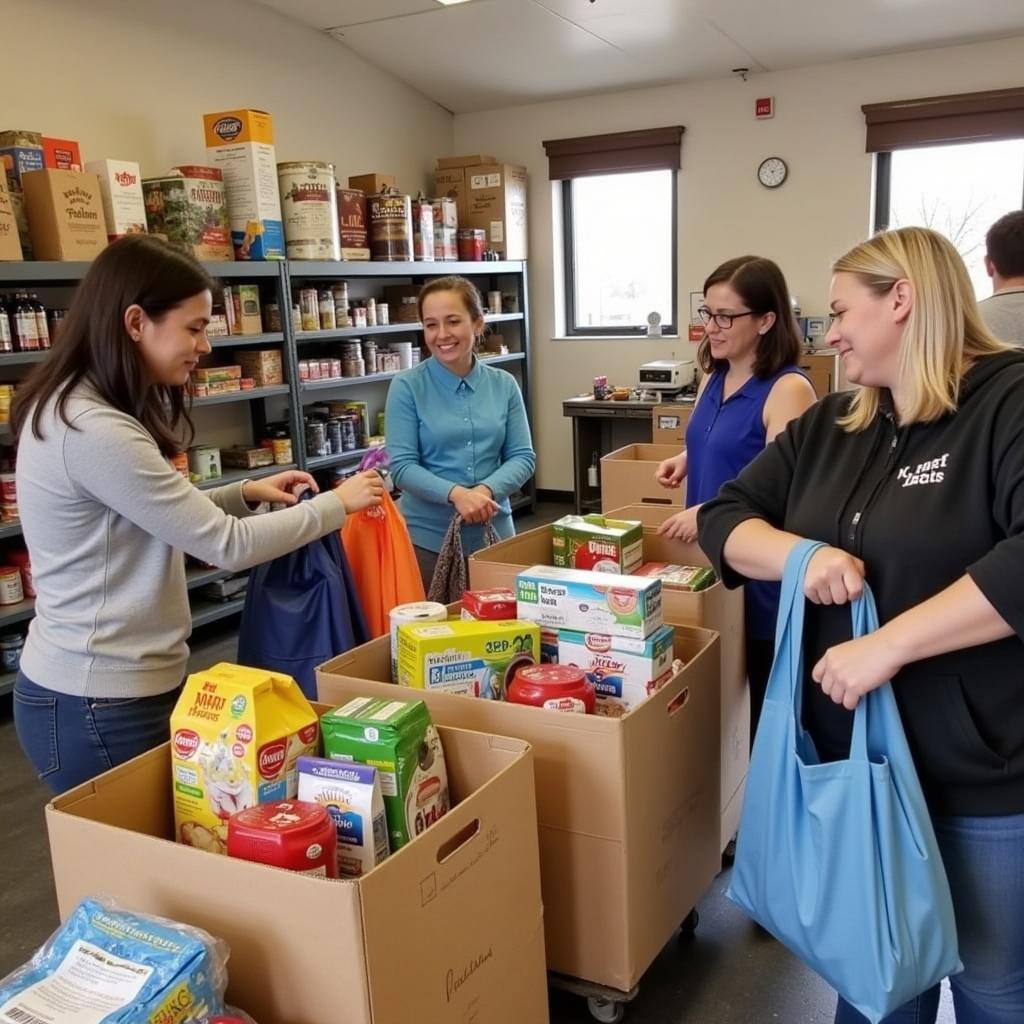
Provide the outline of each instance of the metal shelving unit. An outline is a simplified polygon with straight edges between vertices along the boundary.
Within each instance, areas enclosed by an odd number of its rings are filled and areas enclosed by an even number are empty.
[[[362,338],[368,336],[400,334],[422,331],[422,324],[418,322],[410,322],[363,328],[342,328],[314,331],[296,331],[295,339],[298,344],[356,338]],[[524,320],[522,313],[512,313],[508,314],[486,314],[484,318],[486,323],[504,323]]]
[[[194,601],[191,606],[193,628],[196,629],[243,611],[245,600],[244,596],[221,602],[203,599]]]
[[[253,389],[195,398],[192,405],[197,408],[208,406],[238,402],[250,402],[277,396],[290,395],[292,388],[288,385],[277,385]]]
[[[201,490],[208,490],[247,480],[259,479],[274,475],[280,472],[296,469],[297,465],[293,462],[287,465],[274,465],[245,469],[231,469],[223,473],[220,477],[199,482],[196,486]]]
[[[255,335],[233,335],[208,337],[209,343],[213,349],[247,347],[267,345],[283,345],[285,341],[284,332],[275,332]]]

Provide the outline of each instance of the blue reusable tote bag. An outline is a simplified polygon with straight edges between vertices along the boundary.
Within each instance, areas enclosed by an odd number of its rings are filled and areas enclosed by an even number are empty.
[[[932,826],[890,683],[873,691],[856,706],[849,759],[822,764],[801,721],[803,673],[802,642],[805,602],[803,587],[808,561],[821,544],[802,540],[788,557],[782,584],[774,663],[752,753],[729,897],[827,981],[872,1024],[961,968],[951,895]],[[853,636],[860,637],[879,627],[873,597],[865,584],[863,596],[852,604]]]

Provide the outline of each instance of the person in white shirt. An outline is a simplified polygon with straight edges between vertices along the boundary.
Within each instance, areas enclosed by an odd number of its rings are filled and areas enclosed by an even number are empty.
[[[988,328],[1001,340],[1024,346],[1024,210],[1017,210],[1003,216],[992,225],[986,235],[986,270],[992,280],[994,294],[979,303],[979,309]]]

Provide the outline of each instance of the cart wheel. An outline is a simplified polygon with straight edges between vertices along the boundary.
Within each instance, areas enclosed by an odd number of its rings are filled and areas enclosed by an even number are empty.
[[[689,939],[693,937],[699,924],[699,912],[695,907],[689,913],[680,926],[680,938],[683,940]]]
[[[603,1024],[618,1024],[625,1018],[625,1007],[623,1003],[610,1001],[595,997],[588,997],[587,1002],[588,1009],[592,1017]]]

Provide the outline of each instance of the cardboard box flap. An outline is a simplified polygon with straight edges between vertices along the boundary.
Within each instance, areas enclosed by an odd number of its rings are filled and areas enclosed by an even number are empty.
[[[623,447],[603,456],[601,462],[619,461],[638,462],[651,462],[656,463],[679,454],[678,446],[672,444],[634,443]],[[606,516],[612,514],[605,511]]]

